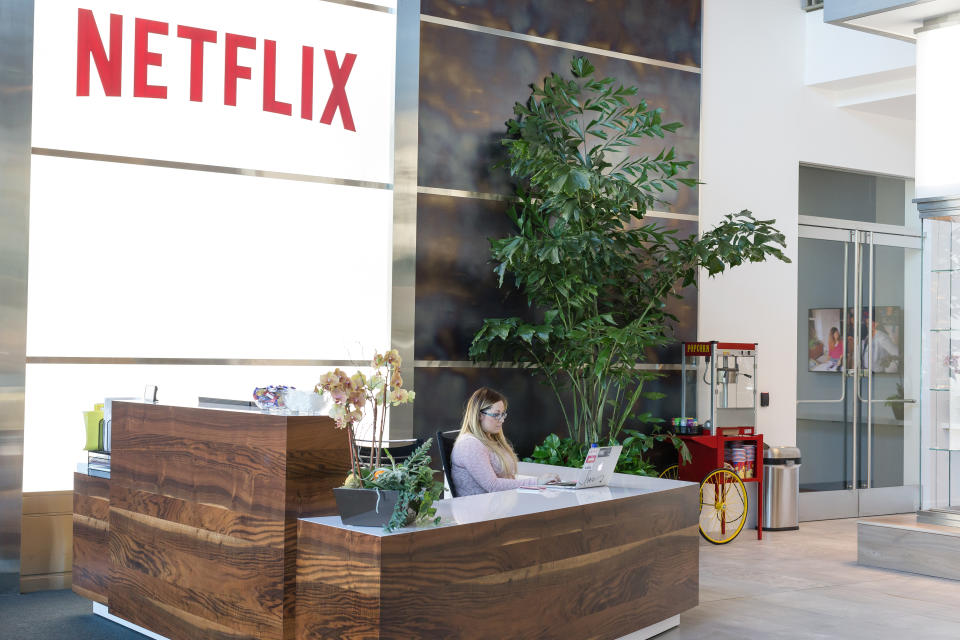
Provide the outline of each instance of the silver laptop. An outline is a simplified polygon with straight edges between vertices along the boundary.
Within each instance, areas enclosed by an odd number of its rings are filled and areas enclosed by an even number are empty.
[[[577,481],[573,482],[563,482],[549,483],[541,486],[545,488],[570,489],[580,489],[607,486],[612,477],[623,446],[607,446],[605,447],[592,447],[588,453]]]

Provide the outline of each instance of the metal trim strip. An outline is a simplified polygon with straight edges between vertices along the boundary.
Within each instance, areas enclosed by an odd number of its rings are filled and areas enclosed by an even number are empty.
[[[321,359],[253,359],[231,358],[125,357],[67,356],[26,356],[26,364],[106,365],[176,365],[199,366],[324,366],[337,367],[366,366],[370,363],[353,360]]]
[[[417,186],[417,194],[443,196],[459,198],[465,198],[495,201],[510,201],[514,199],[507,195],[452,189],[423,186]]]
[[[398,0],[397,9],[394,109],[393,133],[394,137],[393,175],[392,250],[390,321],[390,347],[397,349],[405,363],[414,361],[416,328],[415,323],[416,289],[417,219],[417,186],[419,147],[419,126],[420,14],[421,0]],[[413,411],[395,413],[391,418],[388,437],[396,439],[412,437],[414,432]],[[408,388],[415,388],[415,375],[411,368],[406,376]]]
[[[471,191],[423,186],[417,186],[417,194],[443,196],[450,197],[476,199],[492,201],[501,201],[508,202],[514,200],[512,197],[506,195]],[[695,221],[699,221],[699,216],[695,214],[687,214],[648,210],[645,217],[662,218]]]
[[[423,360],[414,360],[414,367],[419,368],[506,368],[514,369],[525,368],[537,368],[533,365],[524,364],[459,361]],[[638,370],[669,371],[679,371],[683,368],[681,364],[657,363],[637,363],[634,368]]]
[[[35,147],[31,149],[33,155],[106,162],[205,172],[317,183],[354,187],[393,190],[393,184],[368,181],[272,171],[181,162],[75,151]]]
[[[394,9],[390,7],[364,2],[357,0],[321,0],[328,3],[343,5],[356,8],[386,13],[391,14],[395,13]]]
[[[701,74],[701,68],[693,66],[675,63],[583,45],[569,42],[553,40],[547,38],[498,29],[444,18],[426,15],[420,15],[421,21],[485,34],[509,38],[532,43],[541,44],[609,57],[692,73]]]
[[[0,0],[0,155],[3,167],[0,174],[0,235],[3,239],[2,259],[0,263],[0,416],[0,595],[19,593],[22,566],[22,501],[24,446],[25,368],[23,357],[26,350],[30,181],[34,30],[34,0]]]

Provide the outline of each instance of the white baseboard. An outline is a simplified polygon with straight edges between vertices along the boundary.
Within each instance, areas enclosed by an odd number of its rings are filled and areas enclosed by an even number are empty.
[[[677,615],[621,637],[617,640],[645,640],[678,626],[679,624],[679,615]]]
[[[169,640],[167,638],[143,628],[130,622],[113,615],[109,613],[108,607],[99,603],[93,602],[93,613],[134,631],[154,640]]]

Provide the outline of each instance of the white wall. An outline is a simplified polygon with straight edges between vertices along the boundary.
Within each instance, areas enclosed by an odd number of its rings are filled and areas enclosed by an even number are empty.
[[[804,75],[806,84],[829,83],[844,79],[850,79],[857,84],[865,76],[876,77],[875,74],[886,74],[916,65],[915,44],[874,35],[844,27],[823,23],[823,11],[805,13],[806,30],[805,65]],[[837,52],[856,52],[856,55],[837,55]]]
[[[806,14],[795,0],[704,0],[704,11],[700,178],[700,212],[702,229],[710,229],[724,214],[749,208],[761,219],[774,218],[787,239],[787,254],[795,263],[772,262],[744,266],[720,277],[700,279],[698,338],[759,342],[759,390],[770,392],[771,405],[758,411],[758,427],[771,444],[796,444],[796,426],[798,173],[801,162],[903,176],[913,176],[913,121],[834,107],[831,95],[805,85]],[[857,55],[856,51],[839,51],[836,55]]]

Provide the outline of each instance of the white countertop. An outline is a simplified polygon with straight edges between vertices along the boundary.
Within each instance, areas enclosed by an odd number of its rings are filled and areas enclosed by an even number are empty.
[[[150,402],[138,399],[117,399],[116,403],[123,403],[145,405],[152,405],[160,407],[169,407],[195,409],[248,413],[257,413],[267,415],[279,415],[294,416],[298,414],[284,410],[262,410],[254,406],[249,406],[226,404],[191,402]]]
[[[364,527],[344,525],[338,515],[303,519],[304,521],[379,537],[412,533],[430,528],[459,525],[534,514],[592,503],[614,500],[687,486],[696,486],[695,483],[622,474],[615,474],[609,486],[586,489],[545,489],[541,491],[520,489],[461,497],[437,502],[437,514],[441,519],[439,524],[405,528],[388,533],[381,527]],[[521,476],[534,476],[549,472],[557,473],[564,480],[574,480],[578,469],[521,462],[518,470]]]

